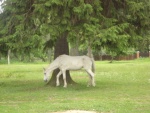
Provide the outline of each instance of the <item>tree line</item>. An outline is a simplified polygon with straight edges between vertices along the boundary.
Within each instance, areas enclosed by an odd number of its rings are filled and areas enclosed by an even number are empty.
[[[133,49],[143,51],[148,51],[150,43],[150,0],[86,0],[5,0],[1,6],[2,10],[0,16],[0,56],[7,56],[11,52],[15,56],[23,61],[25,56],[30,58],[31,56],[35,56],[40,58],[44,60],[46,56],[46,52],[50,48],[54,48],[54,58],[61,54],[69,54],[69,47],[78,52],[80,48],[81,49],[87,49],[89,45],[95,53],[100,53],[100,51],[105,50],[111,55],[114,56],[126,54],[128,50]]]

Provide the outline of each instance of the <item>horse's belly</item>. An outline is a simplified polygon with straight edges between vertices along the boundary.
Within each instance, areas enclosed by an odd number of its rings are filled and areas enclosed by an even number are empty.
[[[82,66],[84,65],[79,64],[77,65],[69,65],[63,66],[67,69],[65,70],[78,70],[84,67]]]
[[[66,70],[79,70],[83,67],[81,66],[79,67],[70,67]]]

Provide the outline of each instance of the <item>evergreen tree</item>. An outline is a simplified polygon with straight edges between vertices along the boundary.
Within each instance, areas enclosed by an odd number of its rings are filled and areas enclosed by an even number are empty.
[[[117,0],[119,1],[113,0],[100,0],[102,1],[102,5],[103,11],[102,10],[103,19],[101,22],[101,26],[99,34],[96,36],[98,37],[93,46],[95,47],[95,49],[102,47],[107,49],[111,54],[112,52],[112,57],[116,56],[117,55],[125,54],[129,47],[130,48],[137,48],[140,49],[139,46],[143,40],[145,42],[144,40],[149,40],[150,22],[149,20],[150,16],[150,1],[144,0],[136,0],[138,1],[132,0]],[[150,42],[148,41],[147,41],[148,43]]]
[[[100,12],[102,9],[100,5],[100,1],[98,0],[93,1],[89,0],[83,1],[85,0],[79,0],[75,1],[71,0],[66,1],[58,0],[53,0],[49,1],[45,0],[47,1],[36,1],[35,6],[35,13],[37,16],[36,18],[40,21],[41,25],[41,32],[44,34],[50,33],[51,37],[48,45],[53,44],[55,45],[55,59],[58,55],[63,54],[69,54],[68,47],[66,41],[69,40],[68,34],[71,36],[76,33],[80,32],[81,30],[82,40],[86,41],[87,40],[93,40],[93,36],[95,35],[97,30],[98,30],[99,26]],[[55,81],[56,75],[57,74],[53,74],[52,79],[49,81]],[[70,75],[67,75],[68,81],[68,83],[72,83],[72,80],[70,79]],[[62,43],[65,42],[65,44]]]
[[[22,56],[28,55],[30,58],[30,53],[37,51],[41,48],[42,42],[41,44],[42,40],[41,37],[40,37],[38,32],[37,29],[38,26],[36,26],[34,17],[33,16],[32,17],[34,8],[33,6],[34,0],[25,0],[27,1],[20,0],[22,1],[14,0],[5,0],[3,4],[3,11],[0,15],[0,25],[1,23],[0,30],[0,45],[1,51],[6,54],[7,54],[7,51],[11,50],[12,52],[16,54],[20,54]]]

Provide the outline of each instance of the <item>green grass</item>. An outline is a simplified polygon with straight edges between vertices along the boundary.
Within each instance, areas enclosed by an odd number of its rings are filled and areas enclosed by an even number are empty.
[[[150,59],[138,59],[140,60],[128,61],[116,61],[112,64],[106,61],[100,62],[96,62],[96,77],[95,75],[96,83],[96,87],[86,87],[88,79],[87,74],[83,70],[70,73],[74,81],[75,81],[79,84],[73,85],[69,85],[68,88],[58,87],[54,87],[46,86],[43,80],[43,72],[42,68],[48,65],[46,64],[22,64],[0,65],[0,112],[3,113],[49,113],[54,111],[75,110],[91,110],[99,112],[108,113],[150,113]]]

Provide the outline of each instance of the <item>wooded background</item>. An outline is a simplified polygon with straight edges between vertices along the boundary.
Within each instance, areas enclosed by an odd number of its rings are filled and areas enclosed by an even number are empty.
[[[150,0],[86,0],[4,0],[1,6],[0,21],[0,58],[5,57],[10,53],[12,57],[22,61],[26,60],[31,61],[35,58],[39,58],[45,61],[54,58],[50,56],[56,57],[61,54],[69,54],[76,55],[86,54],[88,46],[92,47],[93,54],[98,55],[102,55],[103,53],[111,55],[113,57],[121,55],[129,54],[133,53],[137,50],[142,52],[149,51],[150,47]]]

